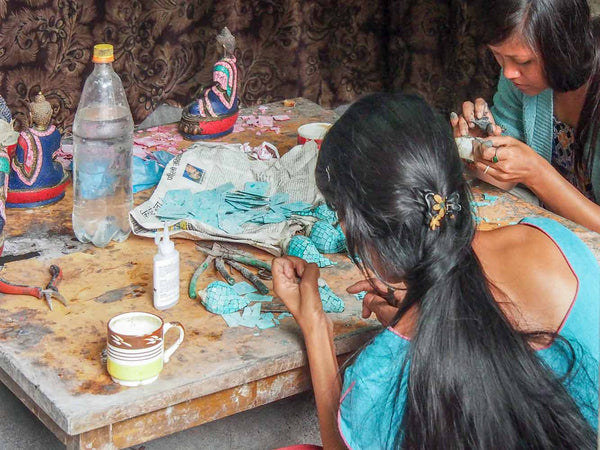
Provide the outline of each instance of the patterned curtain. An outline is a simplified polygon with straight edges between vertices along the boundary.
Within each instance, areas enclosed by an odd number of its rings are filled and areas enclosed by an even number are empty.
[[[190,102],[200,87],[210,81],[212,65],[220,55],[215,42],[216,33],[226,25],[236,37],[240,95],[243,106],[302,96],[328,107],[350,102],[362,94],[375,91],[416,90],[445,112],[455,108],[464,100],[480,96],[490,98],[496,84],[498,69],[485,48],[477,42],[477,21],[470,17],[467,0],[117,0],[0,0],[0,89],[21,128],[28,123],[27,105],[41,89],[53,106],[55,124],[64,131],[70,130],[85,79],[92,70],[91,55],[94,43],[107,42],[115,46],[115,70],[122,78],[136,123],[140,122],[161,103],[182,106]]]

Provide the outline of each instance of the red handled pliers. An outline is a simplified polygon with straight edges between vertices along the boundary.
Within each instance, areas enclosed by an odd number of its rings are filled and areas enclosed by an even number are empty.
[[[51,311],[53,309],[52,302],[52,297],[53,297],[60,301],[64,306],[68,306],[68,302],[58,291],[56,285],[62,278],[62,271],[57,265],[51,265],[50,268],[51,279],[44,289],[38,287],[14,284],[0,278],[0,293],[20,295],[29,295],[38,298],[44,297]]]

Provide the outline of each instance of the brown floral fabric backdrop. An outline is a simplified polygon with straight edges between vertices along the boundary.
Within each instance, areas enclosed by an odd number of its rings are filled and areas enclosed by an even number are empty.
[[[94,43],[107,42],[115,46],[115,70],[122,78],[136,124],[140,122],[161,103],[182,106],[189,103],[201,85],[210,81],[212,65],[219,56],[215,39],[217,32],[226,25],[235,36],[239,75],[239,91],[243,106],[302,96],[328,107],[350,102],[362,94],[374,91],[408,89],[417,90],[445,113],[474,95],[490,97],[496,85],[498,68],[476,37],[476,19],[469,17],[468,0],[217,0],[0,0],[0,90],[21,127],[27,123],[27,105],[41,89],[53,106],[55,123],[63,130],[70,130],[85,79],[92,70],[91,55]]]

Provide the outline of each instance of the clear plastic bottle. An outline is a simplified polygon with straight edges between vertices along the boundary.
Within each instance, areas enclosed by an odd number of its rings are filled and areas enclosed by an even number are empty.
[[[74,232],[80,242],[91,242],[98,247],[105,247],[111,240],[122,242],[129,236],[130,228],[128,215],[133,206],[132,183],[132,166],[133,122],[128,102],[120,79],[111,66],[114,60],[112,44],[99,44],[94,47],[93,61],[95,65],[92,73],[86,80],[73,125],[73,180],[74,192],[72,220]]]

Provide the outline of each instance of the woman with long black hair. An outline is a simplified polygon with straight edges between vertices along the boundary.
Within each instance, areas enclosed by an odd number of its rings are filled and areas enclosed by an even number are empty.
[[[490,109],[484,99],[464,102],[461,115],[451,114],[451,121],[456,136],[469,135],[484,137],[488,134],[475,126],[473,120],[487,116],[496,125],[488,141],[492,144],[478,153],[476,164],[478,171],[492,177],[492,181],[521,183],[534,192],[545,207],[590,229],[600,231],[600,18],[592,18],[587,0],[491,0],[480,3],[481,11],[475,16],[479,29],[483,30],[482,41],[487,44],[502,69],[497,91]]]
[[[600,267],[590,250],[569,230],[549,219],[533,218],[491,231],[475,231],[468,188],[449,124],[418,96],[374,94],[355,102],[329,131],[320,150],[316,171],[317,184],[327,203],[337,211],[346,235],[349,253],[355,256],[366,279],[351,288],[352,292],[371,286],[364,300],[363,316],[374,312],[387,327],[359,353],[340,381],[332,336],[332,323],[323,311],[317,288],[319,273],[317,266],[292,257],[276,258],[273,263],[274,290],[297,320],[305,339],[324,447],[428,449],[596,449],[598,390]]]

